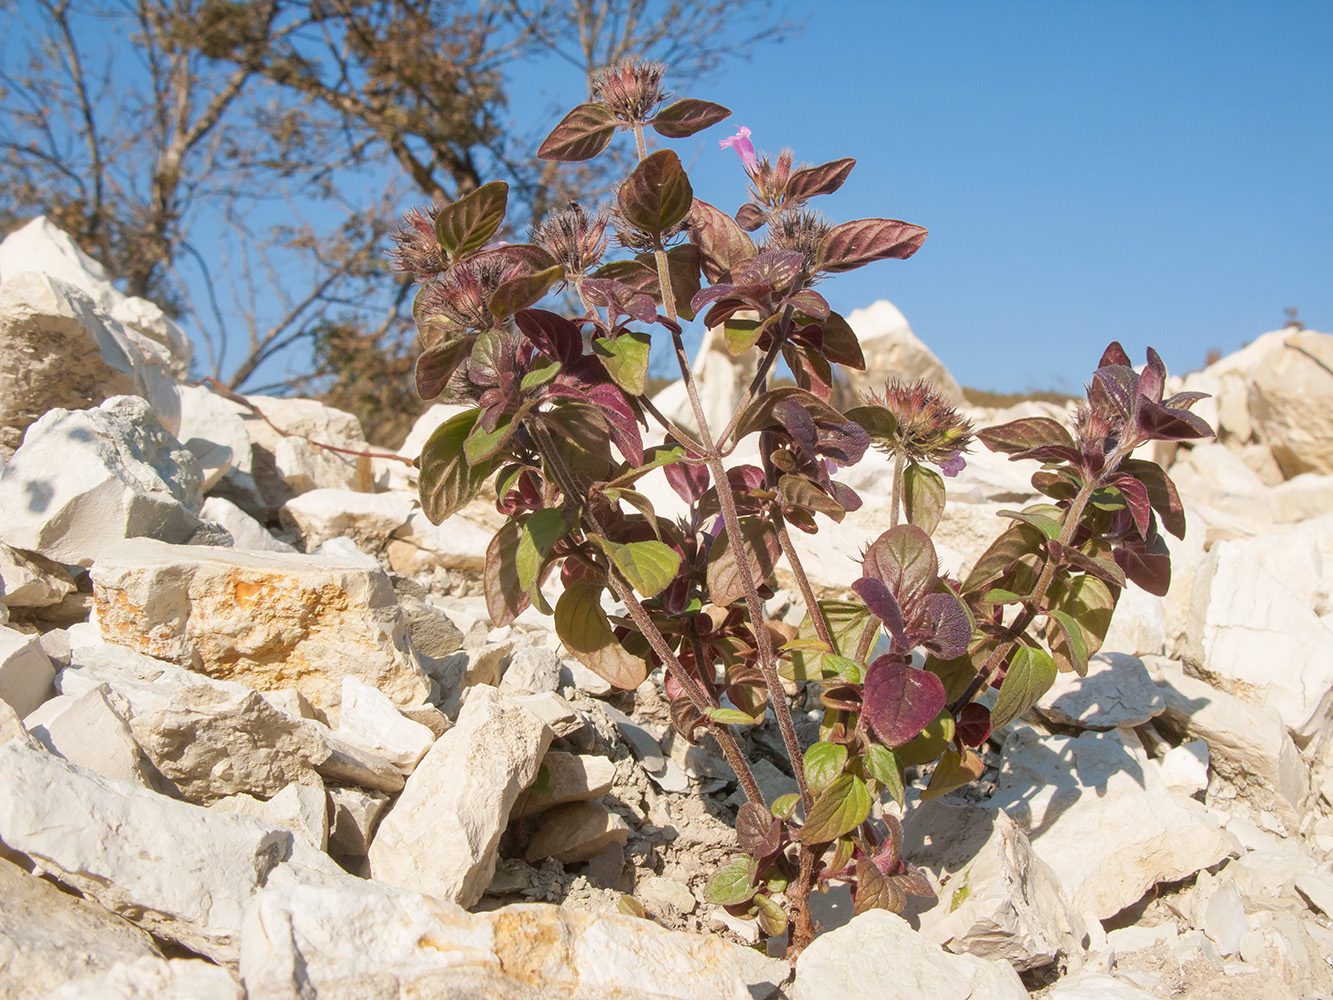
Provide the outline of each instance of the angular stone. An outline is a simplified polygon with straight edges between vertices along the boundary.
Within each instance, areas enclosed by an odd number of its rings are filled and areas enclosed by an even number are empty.
[[[464,633],[450,615],[430,602],[424,588],[410,579],[395,574],[391,578],[413,646],[422,655],[437,659],[456,651],[463,646]]]
[[[1157,760],[1164,783],[1169,790],[1192,797],[1208,787],[1208,771],[1209,753],[1207,743],[1201,739],[1191,741],[1170,749]]]
[[[404,774],[409,775],[437,738],[428,727],[404,717],[393,703],[381,692],[355,677],[344,677],[340,718],[337,733],[340,738],[387,760]]]
[[[447,715],[454,715],[467,690],[480,685],[494,687],[499,685],[507,662],[515,647],[513,639],[487,644],[481,648],[461,649],[444,657],[429,661],[426,665],[441,691],[441,706]]]
[[[1171,661],[1149,658],[1153,675],[1167,703],[1164,712],[1154,720],[1154,726],[1171,739],[1202,738],[1208,746],[1210,768],[1236,789],[1238,794],[1258,811],[1273,810],[1289,824],[1299,823],[1301,806],[1310,788],[1309,771],[1276,711],[1247,703],[1184,673]]]
[[[552,731],[556,738],[570,739],[578,734],[587,732],[591,728],[584,716],[567,701],[556,693],[546,692],[539,694],[523,694],[507,696],[512,704],[519,706],[543,721]]]
[[[145,759],[125,718],[110,702],[110,685],[100,684],[76,697],[62,696],[49,702],[28,718],[28,731],[48,749],[74,764],[87,768],[107,777],[156,790],[153,780],[154,768]],[[43,711],[57,702],[65,703],[53,716]]]
[[[151,998],[169,998],[173,1000],[245,1000],[244,990],[226,969],[198,959],[168,959],[146,957],[127,963],[118,963],[108,970],[85,980],[69,983],[50,994],[45,1000],[147,1000]]]
[[[252,443],[255,481],[267,502],[277,508],[297,494],[324,487],[368,491],[372,488],[371,460],[367,457],[329,450],[317,445],[328,445],[354,452],[374,450],[365,439],[359,420],[353,415],[310,399],[249,396],[246,400],[262,414],[247,412],[241,414]]]
[[[1082,973],[1060,980],[1046,996],[1048,1000],[1155,1000],[1154,995],[1127,982],[1104,973]]]
[[[52,682],[56,672],[41,647],[37,636],[26,634],[5,626],[0,626],[0,699],[9,704],[20,718],[27,716],[54,694]]]
[[[301,785],[292,783],[268,800],[261,800],[249,795],[231,796],[213,803],[211,809],[256,817],[300,835],[308,845],[319,851],[328,850],[329,828],[327,809],[327,794],[322,785]]]
[[[571,910],[545,904],[522,904],[470,915],[455,905],[370,882],[347,888],[300,887],[264,892],[246,918],[240,971],[251,1000],[309,995],[336,997],[540,997],[544,1000],[750,1000],[742,970],[739,948],[717,938],[665,930],[652,922],[629,916]]]
[[[321,488],[302,493],[287,502],[281,512],[284,523],[294,524],[304,537],[307,550],[313,549],[328,539],[342,537],[349,538],[366,552],[376,552],[382,549],[393,532],[406,523],[418,501],[415,494],[404,492],[382,493],[365,493],[347,489]]]
[[[0,990],[8,997],[43,997],[66,982],[84,979],[121,963],[161,955],[151,936],[97,904],[76,897],[9,862],[0,859]]]
[[[868,307],[854,310],[847,315],[847,321],[860,340],[866,363],[864,371],[849,373],[854,391],[883,391],[885,380],[891,377],[907,381],[923,378],[931,382],[934,388],[955,405],[965,402],[962,389],[943,364],[913,332],[904,316],[891,302],[880,299]]]
[[[1188,671],[1243,699],[1276,709],[1299,747],[1305,745],[1333,714],[1333,632],[1276,578],[1236,546],[1226,542],[1215,544],[1195,573],[1191,601],[1191,617],[1183,660]],[[1281,670],[1271,669],[1274,662],[1283,665]]]
[[[199,527],[201,473],[196,461],[162,426],[141,397],[117,395],[91,410],[52,409],[29,427],[22,444],[0,474],[0,508],[7,512],[0,533],[6,543],[67,564],[91,565],[109,546],[122,539],[159,539],[169,542],[186,542]]]
[[[247,900],[263,886],[272,869],[292,853],[292,835],[253,818],[209,811],[80,769],[46,752],[29,750],[13,742],[0,746],[0,841],[27,855],[61,881],[154,934],[177,942],[217,961],[237,960],[240,928]]]
[[[243,793],[269,798],[291,783],[319,784],[316,775],[391,792],[402,788],[402,776],[389,762],[342,742],[318,722],[288,715],[243,685],[215,680],[112,644],[73,645],[70,665],[57,678],[62,693],[79,695],[99,685],[108,685],[121,706],[136,740],[159,773],[172,782],[181,795],[204,804],[225,796]]]
[[[1129,586],[1122,592],[1116,606],[1110,627],[1101,648],[1104,653],[1118,652],[1138,656],[1147,654],[1158,655],[1163,651],[1166,637],[1165,626],[1165,607],[1163,598],[1146,592],[1135,586]]]
[[[1221,829],[1199,802],[1170,793],[1157,770],[1132,735],[1124,737],[1121,730],[1079,737],[1043,736],[1028,728],[1016,728],[1006,739],[996,791],[985,805],[1004,810],[1028,836],[1037,855],[1055,870],[1077,910],[1105,919],[1138,900],[1156,883],[1182,879],[1241,851],[1235,837]]]
[[[1270,490],[1268,495],[1274,521],[1280,524],[1301,522],[1326,516],[1333,507],[1333,475],[1312,473],[1302,473]]]
[[[933,946],[899,917],[884,910],[872,910],[853,918],[847,925],[817,937],[797,958],[795,981],[786,989],[789,1000],[883,1000],[888,984],[895,995],[921,1000],[1024,1000],[1029,996],[1016,972],[1006,963],[989,961],[969,955],[952,955]]]
[[[501,690],[510,693],[526,692],[531,693],[553,692],[558,690],[562,663],[559,656],[554,650],[544,646],[526,646],[515,650],[511,656],[499,686]]]
[[[96,406],[116,395],[137,395],[149,399],[163,424],[173,431],[178,426],[179,407],[171,377],[145,355],[141,338],[96,309],[88,297],[71,284],[49,275],[28,271],[14,275],[0,287],[0,341],[5,347],[0,359],[0,456],[8,458],[17,449],[27,428],[51,409],[78,410]]]
[[[103,635],[113,641],[220,679],[240,681],[255,689],[294,687],[331,720],[336,720],[343,677],[358,676],[400,705],[420,704],[429,692],[429,681],[410,651],[395,595],[385,573],[358,560],[138,542],[109,547],[93,572],[97,616]]]
[[[545,786],[539,789],[535,783],[519,801],[516,812],[517,816],[529,816],[564,803],[599,798],[611,789],[617,771],[614,763],[608,757],[575,755],[561,751],[550,750],[544,755],[541,766],[545,769],[546,777]]]
[[[414,576],[438,569],[479,572],[484,568],[485,554],[494,532],[476,524],[461,513],[456,514],[440,525],[434,525],[418,510],[409,517],[406,524],[394,533],[395,544],[406,547],[395,556],[403,566],[397,570]]]
[[[621,817],[611,813],[598,801],[576,801],[557,806],[541,813],[531,840],[523,856],[531,863],[549,857],[566,864],[589,860],[599,854],[612,844],[623,844],[628,840],[629,827]]]
[[[328,839],[328,849],[331,854],[364,856],[368,851],[377,822],[389,801],[389,797],[383,793],[350,788],[330,788],[328,792],[329,810],[331,815]]]
[[[368,854],[373,877],[379,881],[427,893],[468,907],[478,902],[494,874],[499,839],[518,795],[533,781],[552,734],[538,718],[502,699],[492,688],[474,687],[461,708],[457,725],[437,741],[416,768],[392,810],[383,819]]]
[[[1269,351],[1249,372],[1249,411],[1258,436],[1269,448],[1287,478],[1303,472],[1333,473],[1333,335],[1307,330],[1290,332],[1283,340],[1283,349]]]
[[[1091,658],[1086,677],[1079,677],[1075,672],[1059,674],[1053,686],[1039,702],[1040,712],[1058,724],[1087,729],[1107,730],[1122,726],[1136,727],[1144,724],[1164,710],[1164,699],[1140,658],[1122,653],[1098,653]]]
[[[210,496],[205,499],[201,509],[201,515],[208,520],[222,526],[233,538],[233,547],[239,549],[295,553],[297,549],[275,537],[257,520],[227,499],[216,496]]]
[[[1027,837],[1003,811],[946,802],[938,799],[919,803],[907,814],[904,830],[903,855],[913,864],[930,870],[943,885],[938,900],[919,904],[922,936],[951,952],[1007,962],[1021,971],[1049,964],[1060,957],[1081,957],[1087,932],[1082,915],[1073,908],[1055,872],[1034,853]]]
[[[181,420],[177,436],[181,442],[195,457],[203,472],[203,492],[209,491],[231,470],[248,475],[252,472],[251,444],[242,415],[242,407],[203,386],[186,386],[178,388],[181,404]]]
[[[25,607],[47,607],[60,604],[67,596],[75,592],[76,586],[69,574],[60,564],[34,553],[22,551],[0,543],[0,579],[4,583],[0,588],[0,602],[10,608]]]

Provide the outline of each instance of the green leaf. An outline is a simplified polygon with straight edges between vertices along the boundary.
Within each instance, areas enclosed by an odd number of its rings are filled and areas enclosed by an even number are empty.
[[[501,417],[492,431],[487,432],[479,419],[465,441],[464,452],[468,462],[475,465],[492,458],[497,455],[512,438],[515,430],[515,415],[506,415]]]
[[[919,527],[929,535],[933,533],[943,514],[946,492],[943,478],[938,472],[911,461],[904,471],[902,498],[907,522]]]
[[[677,154],[665,149],[652,153],[641,161],[619,189],[618,200],[621,216],[628,224],[648,236],[656,246],[661,246],[664,232],[684,220],[690,211],[693,200],[691,185]]]
[[[496,464],[490,460],[474,464],[468,462],[464,454],[465,443],[477,421],[480,410],[469,409],[452,417],[435,430],[424,445],[420,460],[419,493],[423,511],[432,524],[437,525],[472,501],[478,494]]]
[[[749,726],[762,723],[764,716],[762,712],[756,717],[738,709],[732,709],[709,706],[705,708],[704,715],[710,719],[721,724]]]
[[[854,652],[861,634],[871,615],[862,603],[834,600],[818,601],[835,647],[833,655],[841,655],[842,651]],[[779,672],[788,680],[801,681],[821,679],[825,674],[824,666],[829,653],[821,648],[812,618],[808,611],[799,628],[796,642],[811,643],[807,648],[792,647],[791,660],[779,663]]]
[[[836,839],[856,829],[869,815],[872,802],[867,786],[861,778],[851,774],[843,774],[835,780],[820,794],[812,806],[811,813],[800,832],[801,840],[807,844],[825,843]]]
[[[949,749],[941,757],[933,772],[927,788],[920,796],[923,801],[938,797],[981,778],[984,768],[982,760],[972,749],[966,749],[961,753],[955,749]]]
[[[782,907],[768,896],[763,894],[756,894],[752,899],[758,910],[758,923],[763,932],[771,937],[780,935],[787,930],[788,918]]]
[[[587,160],[602,152],[609,144],[615,133],[616,121],[614,114],[606,105],[589,102],[577,106],[567,114],[541,144],[537,154],[540,159],[568,162]]]
[[[674,549],[660,541],[650,539],[623,544],[609,541],[595,534],[594,539],[608,555],[616,567],[630,584],[646,599],[654,598],[673,581],[680,567],[681,557]]]
[[[593,351],[601,360],[611,378],[629,395],[638,396],[645,392],[651,342],[651,338],[647,333],[627,332],[616,338],[598,338],[593,341]]]
[[[907,743],[896,748],[895,752],[901,762],[906,766],[920,765],[933,760],[946,750],[952,741],[955,729],[955,719],[946,707],[931,723],[927,725],[922,733]]]
[[[1085,676],[1088,668],[1089,656],[1087,641],[1082,628],[1072,616],[1062,610],[1052,609],[1047,613],[1056,624],[1064,638],[1064,644],[1076,672],[1081,676]]]
[[[782,820],[786,820],[793,816],[800,801],[800,793],[789,793],[778,797],[771,805],[770,809],[774,816]]]
[[[532,368],[526,373],[520,383],[520,391],[528,392],[554,379],[561,372],[561,366],[559,362],[538,356],[534,359]]]
[[[892,750],[879,744],[872,744],[866,748],[864,756],[864,766],[867,774],[881,783],[894,800],[901,804],[905,802],[905,780],[903,764]]]
[[[641,903],[631,895],[626,894],[622,894],[617,905],[618,912],[628,915],[644,919],[648,919],[648,913]]]
[[[1055,540],[1059,538],[1062,526],[1058,516],[1062,513],[1058,507],[1043,504],[1029,507],[1022,511],[1002,510],[997,512],[997,516],[1009,517],[1030,524],[1042,532],[1048,539]]]
[[[989,604],[1001,604],[1021,602],[1026,599],[1026,595],[1020,595],[1008,590],[1001,588],[994,588],[986,592],[982,597],[981,602]]]
[[[1014,650],[997,698],[991,713],[992,731],[996,731],[1027,712],[1054,684],[1058,672],[1054,659],[1043,650],[1018,645]]]
[[[1060,610],[1076,622],[1085,642],[1087,657],[1095,654],[1101,647],[1109,628],[1117,601],[1116,595],[1104,580],[1089,573],[1066,580],[1057,579],[1047,592],[1048,611]],[[1058,668],[1080,670],[1078,658],[1063,637],[1059,636],[1050,645]]]
[[[441,210],[435,220],[436,235],[441,245],[452,259],[462,258],[481,249],[494,237],[504,219],[507,205],[508,185],[502,181],[493,181],[477,189]]]
[[[739,855],[731,858],[720,867],[709,880],[705,888],[705,897],[708,901],[717,905],[729,906],[746,902],[754,896],[758,867],[757,859],[744,855]]]
[[[724,322],[724,337],[727,350],[732,357],[738,357],[749,351],[759,339],[763,331],[763,323],[758,320],[754,320],[737,316],[733,316]]]
[[[804,755],[804,772],[806,781],[812,793],[818,795],[842,773],[848,757],[847,746],[825,742],[817,742],[807,749]]]
[[[568,532],[569,528],[561,510],[553,508],[535,510],[523,523],[517,546],[516,562],[519,585],[526,591],[531,591],[538,581],[542,565],[555,544]]]
[[[780,426],[780,422],[773,416],[773,409],[779,403],[790,400],[798,403],[808,411],[812,419],[840,423],[846,420],[839,411],[813,393],[795,386],[782,386],[762,394],[749,406],[739,421],[732,439],[738,442],[751,433],[772,426]]]
[[[1031,525],[1019,523],[1012,525],[1003,531],[977,560],[962,587],[963,594],[972,594],[1004,575],[1022,557],[1043,551],[1045,537],[1044,533]]]
[[[729,533],[723,532],[714,542],[708,555],[707,580],[711,602],[723,607],[742,597],[745,592],[742,574],[748,572],[756,585],[760,585],[772,575],[780,554],[780,543],[771,524],[754,518],[745,517],[740,519],[742,559],[737,556],[737,546],[733,545]]]
[[[642,659],[629,653],[619,644],[611,630],[605,613],[600,606],[601,584],[580,580],[569,585],[557,601],[554,617],[556,633],[568,651],[584,665],[615,687],[628,690],[636,687],[647,677],[647,665]]]

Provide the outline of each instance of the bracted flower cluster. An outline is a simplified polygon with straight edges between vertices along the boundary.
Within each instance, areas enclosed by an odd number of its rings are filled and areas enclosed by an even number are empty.
[[[885,434],[872,434],[872,444],[881,451],[917,462],[928,462],[938,465],[946,476],[955,476],[966,466],[962,454],[972,441],[972,425],[927,381],[922,378],[909,383],[894,379],[886,383],[883,396],[872,393],[865,395],[869,405],[884,407],[893,417],[893,428]]]

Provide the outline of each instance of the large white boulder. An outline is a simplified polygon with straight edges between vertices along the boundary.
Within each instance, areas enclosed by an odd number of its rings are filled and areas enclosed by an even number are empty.
[[[1083,729],[1109,730],[1121,726],[1135,727],[1144,724],[1163,711],[1166,703],[1141,659],[1130,654],[1101,652],[1091,658],[1086,675],[1082,677],[1072,672],[1059,674],[1053,686],[1039,702],[1040,713],[1058,724]]]
[[[1183,658],[1188,670],[1227,692],[1277,711],[1299,745],[1305,745],[1330,717],[1333,706],[1333,632],[1305,603],[1259,562],[1236,545],[1223,541],[1213,547],[1195,572],[1192,584],[1190,616]]]
[[[20,717],[24,717],[36,709],[53,694],[52,683],[56,671],[41,647],[37,636],[26,634],[5,626],[0,626],[0,699],[9,704]]]
[[[1235,838],[1221,828],[1200,803],[1168,791],[1156,765],[1150,761],[1132,733],[1125,737],[1122,730],[1076,737],[1044,736],[1027,727],[1016,727],[1006,739],[996,791],[985,805],[1004,810],[1027,835],[1036,854],[1052,867],[1068,891],[1075,908],[1103,920],[1136,902],[1157,882],[1179,880],[1239,852]]]
[[[491,688],[483,686],[470,690],[454,727],[442,736],[415,768],[397,802],[381,822],[369,852],[371,874],[377,880],[469,907],[477,902],[492,879],[498,854],[499,839],[518,796],[532,783],[553,733],[539,718],[505,700]]]
[[[948,400],[956,405],[965,402],[962,389],[943,364],[914,333],[903,314],[888,300],[879,300],[868,307],[854,310],[845,318],[859,340],[867,365],[863,372],[848,371],[853,390],[883,392],[885,380],[895,378],[905,381],[923,378],[931,382]]]
[[[250,396],[246,400],[259,412],[243,411],[242,418],[251,441],[254,479],[265,500],[273,507],[279,507],[293,496],[319,488],[338,488],[369,492],[373,487],[373,471],[370,457],[347,453],[374,451],[365,437],[359,421],[354,415],[311,399]],[[344,450],[340,452],[321,445]]]
[[[237,680],[257,690],[293,687],[335,724],[344,676],[356,676],[377,688],[400,706],[421,704],[429,693],[429,682],[410,645],[392,586],[384,572],[363,558],[252,551],[140,541],[106,549],[93,571],[96,614],[103,635],[109,640],[222,679]]]
[[[206,494],[225,474],[232,470],[247,475],[252,473],[251,445],[245,422],[241,415],[244,411],[240,406],[205,387],[184,385],[178,388],[181,410],[180,424],[177,436],[183,445],[194,454],[204,473],[203,490]]]
[[[1305,330],[1288,332],[1280,349],[1271,350],[1249,370],[1248,402],[1256,435],[1268,446],[1282,471],[1288,478],[1303,472],[1333,474],[1333,335]]]
[[[30,550],[64,563],[90,566],[114,542],[128,538],[159,539],[169,542],[185,542],[199,527],[201,473],[195,459],[164,429],[142,397],[116,396],[89,410],[52,409],[28,428],[23,444],[0,472],[0,508],[7,513],[0,527],[0,539],[16,548]]]
[[[288,501],[281,510],[283,522],[293,524],[301,531],[308,552],[332,538],[348,538],[365,552],[381,551],[395,531],[407,524],[418,502],[416,492],[399,491],[370,493],[338,488],[318,488],[301,494]]]

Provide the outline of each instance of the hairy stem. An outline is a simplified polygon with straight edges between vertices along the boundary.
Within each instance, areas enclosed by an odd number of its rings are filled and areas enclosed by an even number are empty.
[[[833,650],[834,644],[830,632],[807,575],[801,563],[784,519],[779,512],[775,512],[774,519],[781,547],[795,577],[818,638]]]
[[[895,455],[895,460],[892,484],[891,507],[891,518],[890,527],[895,527],[899,524],[901,503],[904,465],[904,455],[898,451]]]

